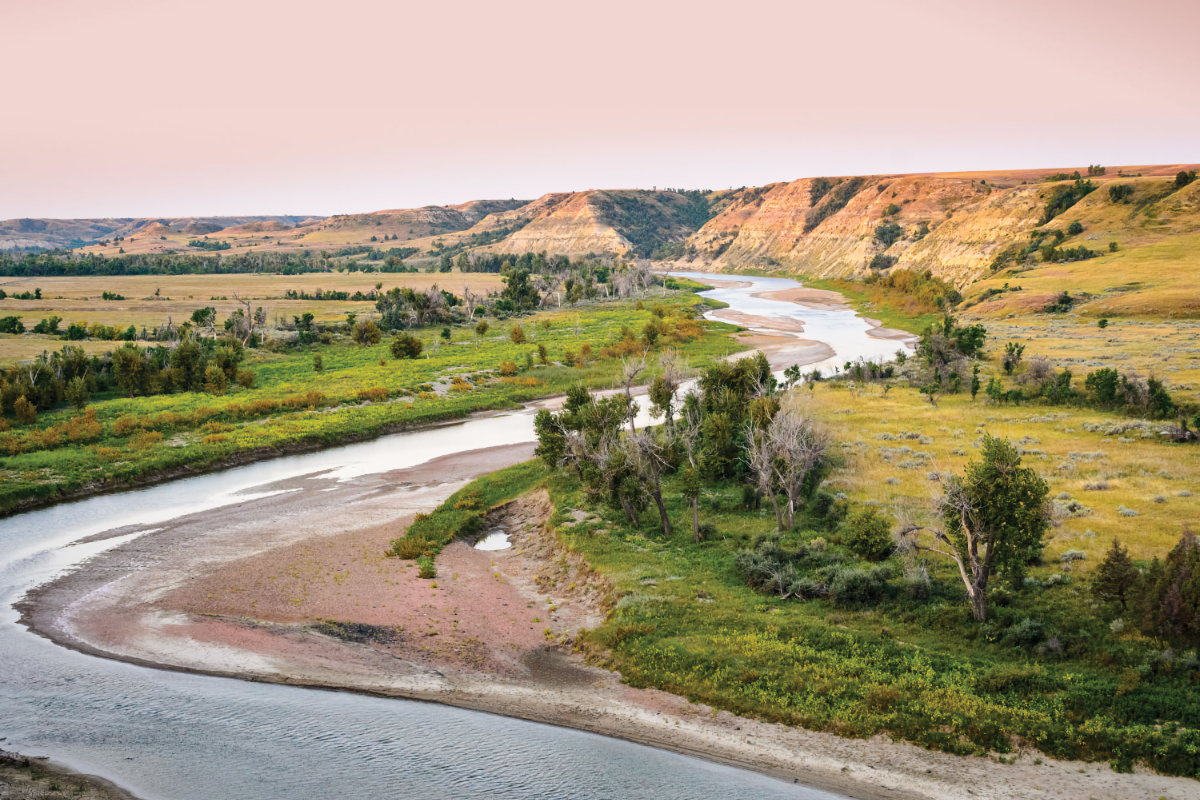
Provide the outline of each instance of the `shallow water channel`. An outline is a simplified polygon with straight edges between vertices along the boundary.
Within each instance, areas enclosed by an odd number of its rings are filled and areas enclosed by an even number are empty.
[[[152,536],[154,523],[263,495],[257,488],[285,478],[329,470],[323,477],[331,481],[424,463],[435,456],[534,439],[531,410],[264,462],[139,490],[95,497],[0,520],[0,736],[8,738],[0,746],[31,755],[47,755],[78,770],[105,776],[148,800],[258,799],[331,797],[528,798],[836,798],[831,794],[780,782],[761,775],[592,734],[434,704],[248,682],[152,669],[90,656],[60,647],[20,627],[13,606],[29,588],[42,584],[98,552],[128,540],[125,536],[90,544],[70,545],[86,536],[130,525],[151,526],[131,536]],[[898,343],[867,338],[868,325],[849,311],[818,310],[749,296],[753,293],[798,286],[791,280],[754,278],[749,289],[717,289],[712,295],[749,314],[789,316],[807,323],[803,338],[826,341],[839,352],[834,362],[894,353]]]

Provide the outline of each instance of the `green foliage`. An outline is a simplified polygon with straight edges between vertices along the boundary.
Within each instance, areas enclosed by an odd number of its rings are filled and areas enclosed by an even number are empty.
[[[53,315],[46,319],[42,319],[33,329],[33,333],[42,334],[56,335],[60,333],[59,328],[63,318]]]
[[[948,535],[962,558],[969,560],[973,553],[979,553],[987,570],[994,568],[1014,578],[1022,576],[1028,563],[1039,558],[1043,547],[1043,537],[1049,524],[1046,509],[1050,489],[1033,468],[1021,466],[1020,452],[1007,440],[984,434],[980,460],[969,463],[963,476],[950,478],[947,494],[959,493],[963,502],[943,505],[943,519]],[[986,572],[972,577],[985,589],[991,575]]]
[[[1133,184],[1111,184],[1108,189],[1108,194],[1111,202],[1115,204],[1122,203],[1128,203],[1135,190]]]
[[[891,574],[891,569],[883,565],[854,567],[845,566],[834,569],[828,585],[828,592],[836,605],[855,607],[876,605],[885,599],[888,591],[888,579]]]
[[[1072,221],[1068,226],[1066,231],[1068,236],[1075,236],[1081,234],[1084,230],[1083,225],[1078,221]]]
[[[1196,179],[1197,175],[1196,170],[1190,171],[1180,171],[1175,177],[1173,185],[1176,190],[1184,188]]]
[[[1054,301],[1046,305],[1042,310],[1046,313],[1065,313],[1070,311],[1075,301],[1065,290],[1061,294],[1056,297]]]
[[[1122,609],[1126,608],[1130,593],[1137,584],[1140,574],[1126,550],[1115,536],[1113,542],[1103,561],[1092,575],[1092,592],[1099,599],[1105,602],[1120,602]]]
[[[1200,767],[1200,704],[1186,670],[1154,668],[1127,693],[1121,693],[1122,673],[1142,663],[1142,646],[1118,639],[1088,611],[1087,600],[1060,588],[993,594],[1004,603],[984,626],[974,622],[964,608],[957,570],[947,562],[930,563],[929,582],[916,594],[895,591],[890,565],[869,566],[803,532],[780,538],[769,533],[775,521],[729,505],[712,516],[718,534],[696,543],[689,534],[667,540],[638,533],[614,519],[605,519],[602,533],[592,526],[558,529],[562,542],[614,585],[611,599],[624,598],[600,627],[581,636],[580,646],[591,661],[621,672],[623,683],[667,691],[716,708],[769,721],[862,738],[882,733],[934,749],[963,754],[1011,753],[1014,737],[1054,758],[1143,763],[1167,774],[1193,775]],[[547,481],[553,502],[561,509],[586,507],[586,492],[569,471]],[[672,487],[675,514],[687,509],[681,477]],[[673,575],[670,585],[646,585],[646,576]],[[738,484],[708,483],[707,492],[727,493]]]
[[[864,284],[873,295],[877,291],[882,295],[896,294],[911,302],[918,308],[924,310],[946,309],[962,299],[960,294],[953,285],[933,275],[931,271],[918,272],[906,269],[896,269],[885,275],[871,274],[866,277]],[[869,264],[871,270],[881,270],[891,267],[896,261],[895,257],[877,254]]]
[[[1163,561],[1155,558],[1132,592],[1137,596],[1133,604],[1137,620],[1143,632],[1178,644],[1192,646],[1200,645],[1200,540],[1186,527],[1180,540]]]
[[[979,324],[963,327],[958,326],[954,317],[946,315],[938,325],[930,326],[922,335],[917,346],[917,353],[924,358],[929,367],[944,368],[960,356],[970,358],[975,358],[981,356],[987,333],[986,328]]]
[[[87,381],[81,376],[76,376],[70,380],[67,384],[65,392],[65,397],[68,403],[78,411],[83,411],[86,407],[90,399],[91,393],[88,387]]]
[[[828,193],[833,188],[840,183],[842,179],[836,178],[819,177],[811,180],[810,185],[809,199],[811,208],[815,208]]]
[[[421,339],[409,333],[405,332],[400,334],[393,339],[389,346],[390,351],[393,357],[397,359],[416,359],[420,357],[424,348],[424,344]]]
[[[819,204],[814,203],[813,207],[805,214],[804,233],[809,233],[821,224],[824,220],[842,210],[863,187],[867,179],[863,177],[853,177],[845,180],[839,180],[833,185],[826,189]],[[813,193],[817,191],[818,181],[826,181],[830,179],[815,179],[810,189],[810,200]]]
[[[1043,215],[1039,224],[1044,225],[1074,205],[1081,199],[1097,188],[1090,180],[1076,178],[1073,184],[1057,186],[1049,192],[1044,207]]]
[[[1014,342],[1008,342],[1005,346],[1005,350],[1002,359],[1002,366],[1005,374],[1012,375],[1015,369],[1022,359],[1025,349],[1025,345]]]
[[[892,222],[888,222],[877,226],[874,230],[874,236],[885,248],[890,246],[903,237],[903,230],[899,224]]]
[[[481,478],[450,496],[443,504],[429,514],[419,514],[402,536],[391,542],[393,551],[399,558],[417,560],[423,571],[433,572],[420,577],[436,577],[433,559],[445,545],[456,539],[471,536],[482,529],[487,515],[492,507],[528,492],[546,478],[546,471],[536,462],[528,462],[516,467]]]
[[[868,561],[882,561],[890,555],[894,548],[889,521],[873,506],[858,506],[851,511],[839,530],[840,541],[852,551]]]
[[[225,241],[211,240],[206,239],[192,240],[188,242],[188,246],[206,251],[222,251],[231,249],[231,244]]]

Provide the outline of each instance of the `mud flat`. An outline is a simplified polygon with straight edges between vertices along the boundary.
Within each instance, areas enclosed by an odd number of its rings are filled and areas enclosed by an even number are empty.
[[[333,483],[317,473],[258,488],[286,492],[184,517],[141,535],[122,530],[129,539],[29,595],[20,607],[25,625],[65,646],[108,658],[181,671],[430,701],[589,731],[704,758],[857,798],[1066,797],[1194,797],[1196,782],[1147,774],[1119,775],[1102,766],[1048,761],[1034,766],[1031,755],[1012,767],[984,758],[961,758],[875,737],[867,742],[740,718],[663,692],[623,686],[618,674],[586,665],[571,649],[579,629],[597,626],[607,611],[608,585],[587,564],[561,546],[547,522],[552,510],[545,493],[533,493],[495,510],[490,524],[507,532],[512,548],[486,552],[459,541],[442,551],[436,580],[420,580],[413,565],[384,555],[410,515],[431,509],[472,478],[530,457],[532,446],[524,443],[446,456],[415,468],[363,476]],[[569,525],[589,518],[576,510]]]

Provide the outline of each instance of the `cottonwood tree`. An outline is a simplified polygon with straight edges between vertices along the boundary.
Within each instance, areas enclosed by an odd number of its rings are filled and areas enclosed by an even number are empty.
[[[659,362],[662,371],[652,383],[649,389],[649,397],[652,403],[651,412],[655,417],[663,417],[668,430],[673,430],[675,426],[674,413],[675,399],[680,387],[687,376],[687,364],[676,351],[669,351],[660,355]]]
[[[910,521],[903,522],[899,535],[902,543],[917,550],[924,550],[949,558],[955,562],[971,603],[974,618],[981,623],[987,619],[987,590],[990,579],[997,569],[1020,577],[1026,563],[1041,551],[1043,537],[1049,523],[1048,486],[1033,469],[1021,466],[1019,452],[1009,441],[985,434],[980,461],[968,465],[963,476],[953,476],[946,480],[943,492],[934,499],[935,512],[942,522],[940,527],[918,525]],[[917,536],[922,530],[931,533],[935,543],[932,547],[921,544]]]
[[[636,414],[639,409],[638,404],[632,399],[632,388],[646,368],[646,357],[644,352],[641,358],[635,359],[631,357],[622,359],[621,382],[624,387],[624,396],[626,400],[628,420],[631,433],[636,433],[635,420]]]

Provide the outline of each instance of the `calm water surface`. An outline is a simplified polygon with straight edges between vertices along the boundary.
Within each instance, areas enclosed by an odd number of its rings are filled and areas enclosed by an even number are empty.
[[[67,547],[84,536],[130,524],[149,525],[255,496],[256,488],[284,478],[326,470],[329,481],[420,464],[436,456],[488,446],[533,441],[532,413],[522,412],[271,461],[125,493],[96,497],[0,520],[0,735],[8,738],[0,747],[49,756],[80,770],[108,777],[143,797],[167,800],[351,798],[676,798],[725,800],[738,797],[832,800],[838,796],[792,785],[751,773],[592,734],[432,704],[246,682],[149,669],[85,655],[59,647],[19,626],[13,606],[27,591],[125,538]],[[750,290],[717,289],[712,295],[749,314],[792,316],[806,321],[805,338],[826,340],[838,350],[837,362],[892,353],[899,345],[866,338],[866,324],[849,312],[816,311],[749,296],[751,292],[797,286],[792,280],[755,278]]]

